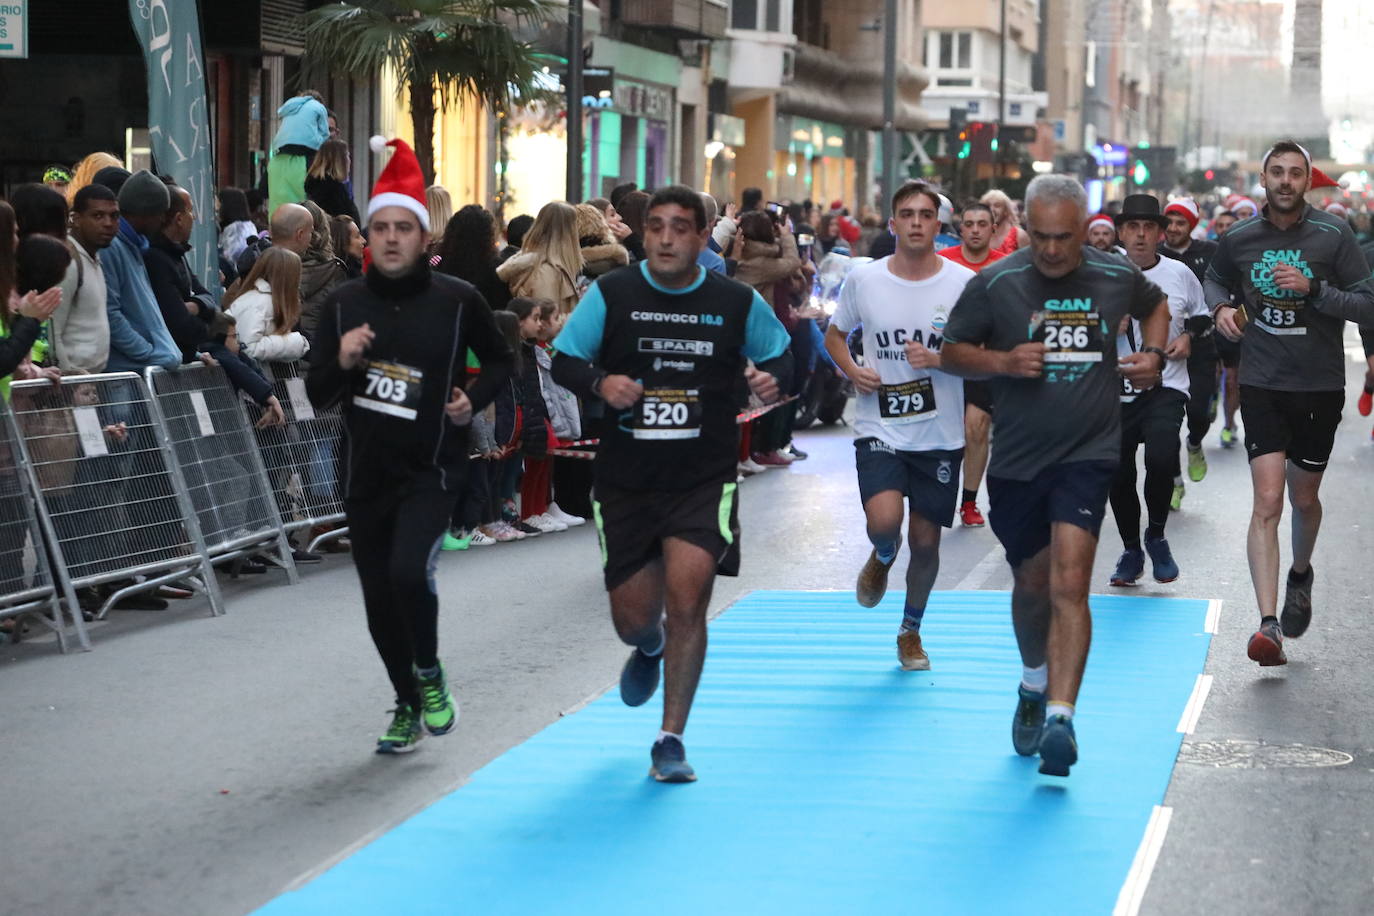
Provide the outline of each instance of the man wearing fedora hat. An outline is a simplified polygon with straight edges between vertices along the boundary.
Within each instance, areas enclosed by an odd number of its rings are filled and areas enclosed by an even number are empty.
[[[1131,262],[1168,297],[1169,323],[1162,383],[1143,391],[1122,377],[1121,459],[1109,498],[1124,548],[1109,584],[1119,587],[1134,586],[1144,571],[1145,553],[1150,555],[1154,579],[1162,583],[1174,581],[1180,573],[1165,536],[1174,479],[1179,471],[1179,436],[1189,395],[1188,358],[1194,336],[1211,325],[1200,282],[1183,262],[1161,256],[1157,248],[1168,222],[1156,198],[1147,194],[1128,195],[1115,219],[1117,232]],[[1117,338],[1118,355],[1125,356],[1139,351],[1144,341],[1138,320],[1124,320]],[[1142,550],[1135,455],[1139,446],[1144,445],[1145,474],[1144,489],[1147,523]]]

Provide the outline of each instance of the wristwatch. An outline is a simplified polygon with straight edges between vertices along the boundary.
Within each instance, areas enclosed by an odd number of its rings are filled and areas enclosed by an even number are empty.
[[[1145,346],[1140,348],[1139,352],[1144,353],[1152,353],[1157,354],[1160,358],[1160,371],[1161,373],[1169,361],[1164,351],[1160,348],[1152,346]]]
[[[1309,297],[1314,299],[1320,297],[1322,291],[1323,285],[1322,281],[1316,277],[1311,277],[1309,280]]]
[[[596,397],[601,397],[601,386],[608,374],[604,373],[593,380],[590,386],[592,392]]]

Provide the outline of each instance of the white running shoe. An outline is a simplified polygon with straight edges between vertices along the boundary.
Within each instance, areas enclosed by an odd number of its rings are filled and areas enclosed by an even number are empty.
[[[495,542],[500,542],[502,543],[517,540],[515,533],[506,528],[499,522],[495,522],[479,528],[480,531]]]
[[[586,518],[576,516],[561,509],[555,502],[551,502],[547,513],[551,518],[564,524],[569,527],[574,527],[582,525],[586,523]]]
[[[750,458],[738,463],[738,467],[739,471],[747,476],[756,475],[765,472],[768,468],[755,462]]]
[[[567,526],[555,520],[546,513],[528,517],[522,520],[525,524],[538,529],[543,532],[549,533],[566,530]]]
[[[529,535],[525,532],[517,528],[510,522],[504,520],[500,520],[489,526],[509,536],[508,540],[521,540],[526,539]]]
[[[469,537],[469,543],[470,547],[488,546],[496,544],[498,540],[484,532],[480,527],[472,531]]]

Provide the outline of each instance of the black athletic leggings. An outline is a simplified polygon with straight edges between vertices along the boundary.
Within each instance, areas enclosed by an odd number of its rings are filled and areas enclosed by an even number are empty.
[[[1188,444],[1195,447],[1201,444],[1211,426],[1210,404],[1217,387],[1216,371],[1218,359],[1215,345],[1210,337],[1194,343],[1195,351],[1188,361],[1189,382],[1190,392],[1187,407]]]
[[[354,560],[361,582],[369,629],[395,690],[398,702],[419,705],[420,699],[412,668],[437,665],[438,603],[433,575],[436,559],[458,495],[426,489],[401,496],[348,501],[345,506]]]
[[[1135,403],[1123,406],[1121,460],[1110,494],[1110,502],[1120,535],[1126,547],[1138,547],[1140,543],[1140,503],[1136,493],[1137,475],[1136,448],[1143,443],[1145,469],[1144,498],[1149,521],[1162,527],[1167,522],[1174,478],[1179,473],[1179,454],[1178,437],[1184,413],[1185,395],[1173,389],[1158,388],[1141,395]]]

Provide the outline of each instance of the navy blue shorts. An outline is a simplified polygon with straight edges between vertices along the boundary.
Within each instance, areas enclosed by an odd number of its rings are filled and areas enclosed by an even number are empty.
[[[1005,550],[1008,562],[1014,568],[1050,545],[1052,524],[1056,522],[1070,523],[1098,536],[1104,517],[1109,494],[1118,466],[1118,462],[1101,460],[1060,463],[1044,469],[1033,480],[1025,481],[987,476],[990,507],[989,520],[994,533]]]
[[[902,451],[877,438],[868,437],[855,440],[857,474],[861,500],[864,505],[876,494],[886,491],[897,491],[907,498],[912,510],[929,522],[951,528],[957,504],[963,450]]]

